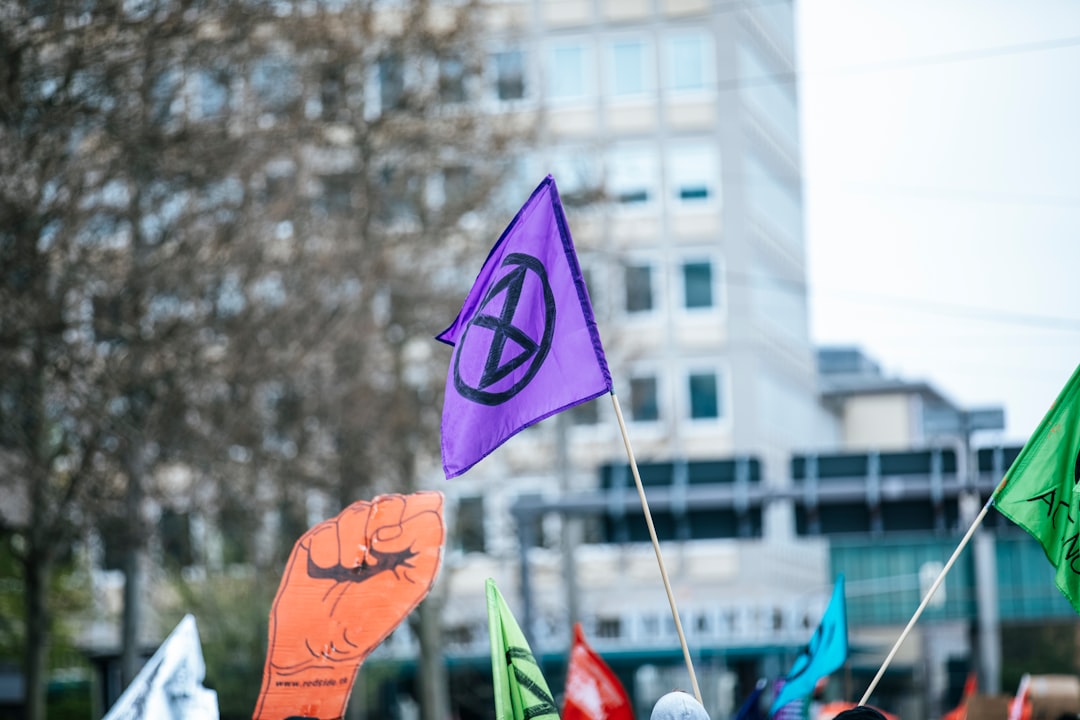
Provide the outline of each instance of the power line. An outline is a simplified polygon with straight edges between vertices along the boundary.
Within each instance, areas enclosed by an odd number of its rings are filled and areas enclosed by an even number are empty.
[[[1026,43],[996,46],[922,56],[882,61],[853,66],[844,66],[827,71],[819,71],[812,74],[854,75],[915,67],[939,65],[971,61],[1003,56],[1055,50],[1080,46],[1080,36],[1070,36]]]
[[[885,183],[874,183],[858,181],[845,181],[823,182],[814,179],[809,175],[804,175],[803,179],[804,185],[843,186],[853,191],[871,194],[892,195],[903,195],[920,198],[945,201],[987,202],[997,204],[1003,203],[1025,205],[1036,205],[1069,208],[1080,208],[1080,197],[1034,193],[1016,193],[1000,191],[937,187],[892,185]]]
[[[781,288],[798,295],[815,294],[848,295],[864,303],[929,313],[1003,324],[1020,325],[1072,332],[1080,332],[1080,318],[1031,313],[1022,313],[985,307],[924,300],[917,298],[817,287],[806,281],[793,279],[785,280],[769,277],[769,286]],[[752,273],[729,272],[725,275],[727,282],[747,286],[759,284],[765,277]]]

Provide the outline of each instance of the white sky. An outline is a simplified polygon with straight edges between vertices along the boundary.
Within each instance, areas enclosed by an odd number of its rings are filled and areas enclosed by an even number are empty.
[[[857,344],[891,376],[927,381],[962,407],[1001,405],[1006,409],[1006,442],[1024,442],[1080,361],[1080,1],[1065,0],[799,0],[797,11],[812,339],[818,344]]]

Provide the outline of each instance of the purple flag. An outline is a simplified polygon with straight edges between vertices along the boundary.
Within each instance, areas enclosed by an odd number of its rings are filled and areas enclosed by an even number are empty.
[[[442,421],[442,460],[447,479],[461,475],[517,432],[552,415],[611,391],[612,383],[587,292],[554,180],[550,174],[535,190],[496,243],[485,262],[456,320],[436,338],[455,347],[448,371]]]

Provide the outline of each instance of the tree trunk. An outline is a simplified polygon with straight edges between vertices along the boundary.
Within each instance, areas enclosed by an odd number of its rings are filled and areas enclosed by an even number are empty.
[[[45,720],[46,714],[49,631],[49,622],[47,598],[52,572],[52,561],[32,551],[25,565],[25,625],[26,629],[24,658],[26,720]]]
[[[143,531],[142,505],[143,501],[141,447],[137,442],[128,455],[128,481],[125,506],[127,523],[125,528],[126,540],[124,549],[123,568],[124,573],[123,610],[121,633],[121,675],[123,687],[127,687],[134,679],[141,667],[141,655],[139,645],[139,631],[141,611],[141,570],[140,563],[142,551],[141,544],[146,540]]]
[[[419,606],[419,620],[418,624],[420,647],[418,672],[420,691],[421,720],[445,720],[450,717],[448,676],[443,656],[441,613],[444,601],[442,593],[434,589]]]

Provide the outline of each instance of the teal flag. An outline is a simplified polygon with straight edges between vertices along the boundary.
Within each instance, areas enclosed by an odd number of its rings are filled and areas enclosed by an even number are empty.
[[[551,692],[532,653],[524,635],[492,579],[486,580],[486,594],[491,648],[496,720],[560,720]]]
[[[1080,493],[1076,492],[1080,484],[1080,364],[1057,399],[1011,465],[994,496],[994,504],[997,510],[1024,529],[1040,542],[1049,560],[1055,568],[1055,584],[1080,613]]]
[[[785,705],[793,701],[803,699],[811,694],[819,680],[840,668],[846,660],[848,652],[848,642],[844,577],[841,573],[837,578],[831,600],[814,634],[807,645],[796,659],[767,715],[771,717]]]

